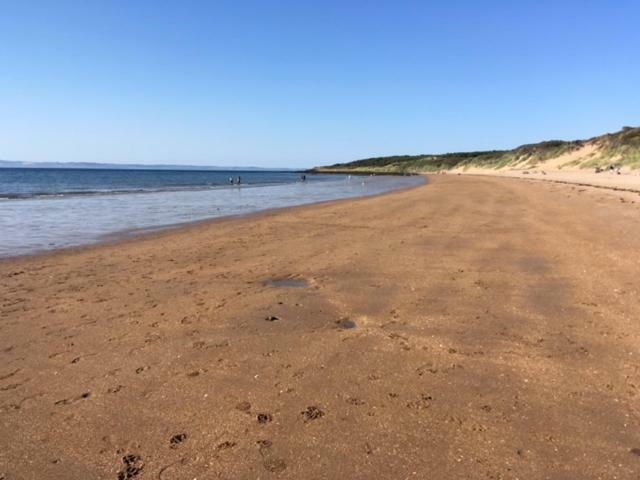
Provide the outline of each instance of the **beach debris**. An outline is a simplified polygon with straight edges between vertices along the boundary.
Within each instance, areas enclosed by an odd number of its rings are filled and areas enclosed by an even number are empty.
[[[124,464],[124,469],[118,472],[118,480],[129,480],[137,476],[143,471],[144,465],[142,458],[139,455],[129,454],[124,456],[122,460]]]
[[[187,437],[187,433],[181,433],[175,435],[170,438],[170,442],[171,448],[175,448],[179,445],[186,441]]]
[[[257,415],[257,420],[259,424],[263,424],[270,423],[273,419],[272,415],[268,413],[261,413]]]
[[[310,406],[305,410],[300,413],[303,415],[305,423],[309,422],[310,421],[318,419],[324,416],[325,414],[319,407],[315,406]]]
[[[280,317],[273,315],[265,317],[265,320],[271,322],[275,321],[280,320]]]
[[[631,450],[630,448],[630,453],[635,454],[635,455],[640,456],[640,448],[632,448]]]

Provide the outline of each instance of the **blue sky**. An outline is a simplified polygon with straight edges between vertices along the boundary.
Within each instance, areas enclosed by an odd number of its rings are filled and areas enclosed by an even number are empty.
[[[635,1],[505,1],[227,1],[0,1],[0,158],[27,161],[72,161],[304,167],[373,156],[503,148],[554,138],[584,138],[640,123],[640,2]]]

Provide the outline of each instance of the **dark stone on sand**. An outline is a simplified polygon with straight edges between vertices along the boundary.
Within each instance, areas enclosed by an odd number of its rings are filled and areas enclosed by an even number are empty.
[[[277,316],[273,316],[273,315],[265,318],[266,321],[270,321],[271,322],[276,321],[281,319]]]
[[[630,453],[634,454],[638,456],[640,456],[640,448],[632,448],[630,451]]]

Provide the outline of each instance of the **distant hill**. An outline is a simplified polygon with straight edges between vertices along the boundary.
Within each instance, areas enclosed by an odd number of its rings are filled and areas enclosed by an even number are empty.
[[[516,169],[549,168],[553,169],[574,168],[592,168],[614,164],[633,169],[640,168],[640,128],[624,127],[621,131],[584,140],[565,141],[554,140],[520,146],[511,150],[500,150],[438,154],[404,155],[370,158],[315,168],[315,172],[347,172],[414,173],[457,170],[464,171],[472,168],[493,169]]]
[[[295,171],[295,169],[275,168],[245,167],[202,166],[176,165],[167,165],[121,164],[98,163],[82,162],[28,162],[0,160],[0,168],[45,168],[68,169],[119,169],[142,170],[180,170],[203,171]]]

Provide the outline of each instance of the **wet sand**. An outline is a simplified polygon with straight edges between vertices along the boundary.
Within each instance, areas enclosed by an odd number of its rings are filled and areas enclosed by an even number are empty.
[[[447,175],[434,177],[429,185],[383,196],[273,212],[252,218],[223,221],[80,250],[0,262],[0,479],[319,479],[323,478],[552,479],[636,478],[640,469],[640,202],[606,190],[503,178]]]

